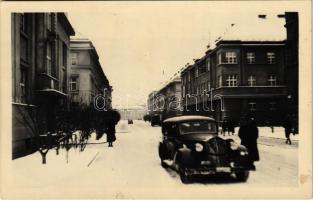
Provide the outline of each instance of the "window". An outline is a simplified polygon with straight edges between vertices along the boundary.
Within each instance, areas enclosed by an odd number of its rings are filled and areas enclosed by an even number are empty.
[[[25,33],[27,33],[27,18],[25,14],[21,14],[20,17],[20,29]]]
[[[237,57],[235,52],[226,52],[226,63],[229,64],[236,64],[237,62]]]
[[[76,65],[78,62],[78,60],[77,53],[71,53],[71,61],[72,65]]]
[[[250,112],[251,111],[255,111],[256,109],[256,103],[254,102],[249,102],[248,104]]]
[[[222,56],[220,52],[218,55],[218,64],[222,64]]]
[[[198,77],[199,75],[199,70],[197,66],[195,69],[195,77]]]
[[[254,64],[255,62],[255,53],[253,52],[248,52],[246,55],[247,63],[250,64]]]
[[[211,89],[211,85],[209,80],[207,83],[207,91],[210,91]]]
[[[236,87],[237,85],[237,75],[228,75],[226,81],[227,86],[230,87]]]
[[[66,47],[65,43],[63,43],[62,51],[62,55],[63,59],[62,62],[64,68],[68,67],[67,66],[67,45]]]
[[[218,87],[222,87],[223,83],[222,85],[222,76],[218,76]]]
[[[20,57],[24,62],[28,62],[29,60],[29,52],[28,48],[30,43],[29,39],[22,34],[21,33],[20,42]]]
[[[268,64],[275,64],[275,53],[273,52],[267,52],[267,60]]]
[[[78,90],[78,86],[77,83],[78,77],[71,77],[70,80],[70,87],[71,91],[74,91]]]
[[[276,102],[269,102],[269,110],[273,111],[276,110],[277,106]]]
[[[30,40],[28,33],[29,35],[27,28],[28,30],[27,18],[27,14],[21,14],[20,17],[20,28],[21,32],[20,37],[20,57],[24,62],[28,62],[29,60],[30,50],[29,52]]]
[[[51,27],[52,25],[51,20],[52,16],[51,18],[51,13],[46,13],[45,16],[47,29],[51,31]]]
[[[255,86],[256,84],[256,76],[252,75],[251,74],[248,78],[248,85],[251,86]]]
[[[190,75],[190,71],[188,71],[187,74],[188,78],[188,82],[190,82],[190,78],[191,80]]]
[[[275,75],[270,75],[268,81],[269,85],[272,86],[276,86],[277,80]]]
[[[207,65],[207,71],[210,71],[210,60],[208,60]]]
[[[46,48],[46,73],[49,75],[51,75],[51,46],[50,42],[48,42]]]
[[[26,103],[27,102],[27,98],[28,94],[27,96],[28,76],[28,71],[27,67],[21,66],[21,74],[20,81],[21,97],[21,101],[22,103]]]

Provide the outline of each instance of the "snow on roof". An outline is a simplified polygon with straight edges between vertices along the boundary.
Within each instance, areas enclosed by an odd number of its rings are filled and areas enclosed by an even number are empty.
[[[284,26],[285,24],[285,20],[274,16],[267,16],[264,18],[258,18],[257,16],[254,18],[250,18],[240,23],[235,23],[231,24],[229,28],[221,35],[218,41],[238,40],[245,41],[281,41],[286,40],[286,30]]]
[[[169,118],[163,121],[163,123],[170,122],[179,122],[183,121],[196,120],[214,120],[214,119],[209,117],[197,115],[184,115],[186,116],[181,116]]]

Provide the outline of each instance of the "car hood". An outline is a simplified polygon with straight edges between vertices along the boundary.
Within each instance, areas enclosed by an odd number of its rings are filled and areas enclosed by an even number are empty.
[[[200,133],[188,133],[190,134],[181,135],[180,138],[182,141],[191,141],[202,142],[206,142],[213,138],[217,137],[217,135],[216,134]]]

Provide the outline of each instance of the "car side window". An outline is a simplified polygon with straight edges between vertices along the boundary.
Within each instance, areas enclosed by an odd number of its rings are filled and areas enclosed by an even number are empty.
[[[176,135],[177,129],[177,125],[175,124],[171,124],[169,125],[167,131],[168,129],[168,136],[174,137]]]

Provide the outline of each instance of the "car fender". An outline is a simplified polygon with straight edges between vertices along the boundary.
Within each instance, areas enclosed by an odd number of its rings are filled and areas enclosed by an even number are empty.
[[[182,165],[186,167],[186,166],[190,166],[190,165],[194,164],[194,157],[193,157],[191,149],[190,149],[186,147],[183,147],[178,149],[177,157],[177,161],[179,165]]]
[[[160,159],[164,159],[165,157],[164,146],[162,145],[164,145],[161,141],[159,144],[158,150]]]
[[[243,145],[239,145],[238,149],[239,151],[248,152],[247,148]]]

